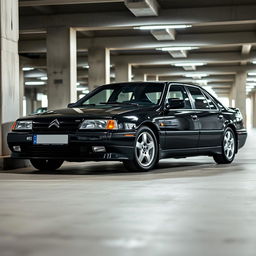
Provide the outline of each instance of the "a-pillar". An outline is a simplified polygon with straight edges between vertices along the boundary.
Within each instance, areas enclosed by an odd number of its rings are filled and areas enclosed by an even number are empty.
[[[256,128],[256,91],[255,91],[251,94],[251,98],[252,114],[252,127],[255,128]]]
[[[76,61],[77,55],[76,36],[76,32],[73,28],[61,27],[55,27],[53,28],[48,28],[47,33],[47,73],[48,79],[47,83],[48,107],[49,109],[53,109],[66,107],[68,103],[77,101],[77,93],[76,89],[77,75],[77,65]]]
[[[243,71],[242,72],[238,72],[236,75],[235,82],[234,94],[235,98],[235,107],[239,108],[244,118],[245,121],[246,119],[246,85],[247,73]]]
[[[90,91],[98,87],[98,86],[110,83],[110,50],[105,48],[95,47],[90,47],[88,50],[88,63],[89,67],[88,74],[88,81],[89,89]]]
[[[132,68],[131,64],[124,62],[116,62],[115,65],[115,80],[117,83],[122,82],[130,82],[132,78]]]
[[[0,44],[0,58],[1,62],[0,67],[0,155],[6,155],[10,153],[7,146],[6,141],[7,134],[13,121],[14,121],[19,117],[20,111],[20,101],[19,94],[20,96],[19,85],[19,67],[18,44],[19,29],[18,22],[18,0],[0,0],[0,35],[1,39]]]

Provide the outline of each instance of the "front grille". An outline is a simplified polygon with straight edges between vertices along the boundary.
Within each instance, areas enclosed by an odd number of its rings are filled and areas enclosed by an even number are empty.
[[[33,131],[38,132],[61,132],[59,133],[68,132],[73,132],[77,130],[80,123],[80,120],[72,119],[58,119],[59,124],[59,128],[54,125],[49,128],[49,126],[54,119],[49,119],[45,120],[33,121]]]

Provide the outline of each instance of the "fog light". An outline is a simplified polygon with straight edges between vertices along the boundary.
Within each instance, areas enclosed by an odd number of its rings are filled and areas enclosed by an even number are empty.
[[[21,147],[19,146],[13,146],[13,150],[17,152],[21,152]]]
[[[104,146],[93,146],[92,148],[93,152],[106,152],[106,150]]]

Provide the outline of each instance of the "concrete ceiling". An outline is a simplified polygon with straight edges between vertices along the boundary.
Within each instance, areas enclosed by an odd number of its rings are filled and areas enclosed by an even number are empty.
[[[220,94],[228,94],[233,83],[236,72],[243,70],[248,71],[256,71],[256,65],[251,64],[256,58],[256,0],[193,0],[174,0],[170,1],[164,0],[148,0],[149,5],[142,5],[141,10],[136,8],[136,17],[129,1],[118,0],[68,0],[20,0],[20,35],[19,50],[23,58],[23,65],[32,65],[45,71],[46,42],[47,28],[57,26],[71,26],[77,28],[78,46],[78,75],[82,78],[87,77],[87,70],[83,67],[87,66],[87,49],[92,42],[96,45],[111,48],[111,62],[113,66],[121,59],[133,65],[133,75],[158,75],[162,79],[173,79],[177,81],[192,82],[192,78],[184,78],[185,74],[204,73],[208,75],[205,79],[217,92],[223,84],[223,89]],[[168,24],[183,24],[192,25],[192,27],[174,30],[169,39],[163,28],[157,34],[149,30],[138,30],[133,27],[147,25],[165,25]],[[177,58],[178,54],[156,50],[157,47],[192,46],[198,48],[183,52],[183,58]],[[174,67],[173,64],[203,62],[203,66],[197,67],[192,71],[187,71],[182,67]],[[151,5],[157,3],[158,8],[157,15],[152,11]]]

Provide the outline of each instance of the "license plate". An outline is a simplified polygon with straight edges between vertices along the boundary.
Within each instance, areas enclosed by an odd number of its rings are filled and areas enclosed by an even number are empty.
[[[55,145],[59,145],[68,144],[68,135],[34,135],[33,138],[33,144],[38,144]]]

